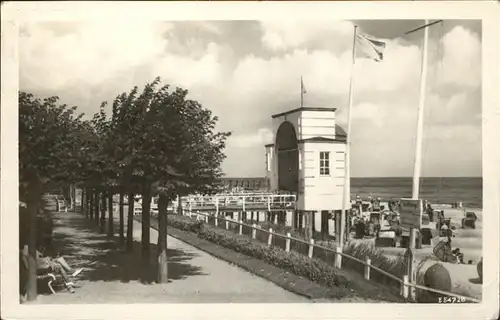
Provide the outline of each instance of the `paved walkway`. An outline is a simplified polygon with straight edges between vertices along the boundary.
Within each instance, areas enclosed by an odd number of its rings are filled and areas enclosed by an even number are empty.
[[[147,267],[141,262],[140,253],[141,224],[134,220],[134,253],[123,252],[122,247],[102,233],[90,222],[78,213],[56,213],[56,218],[54,243],[63,256],[74,266],[82,266],[88,269],[82,273],[82,280],[78,281],[79,287],[73,295],[64,290],[54,295],[40,295],[36,303],[62,304],[67,303],[184,303],[202,302],[225,303],[229,302],[242,303],[262,303],[309,302],[310,300],[287,291],[274,284],[227,263],[176,239],[168,237],[169,274],[170,283],[164,284],[153,283],[156,272],[154,265],[157,237],[157,232],[151,228],[151,266]]]

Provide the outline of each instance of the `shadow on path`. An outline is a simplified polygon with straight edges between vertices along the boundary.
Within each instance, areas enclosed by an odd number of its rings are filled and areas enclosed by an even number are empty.
[[[150,261],[149,265],[142,260],[141,253],[141,243],[134,240],[132,253],[124,251],[125,246],[119,244],[119,240],[116,236],[112,238],[99,232],[99,228],[91,221],[76,213],[55,213],[54,217],[56,221],[54,236],[54,247],[68,262],[73,267],[84,267],[85,271],[81,274],[81,278],[88,281],[119,281],[123,282],[138,281],[142,283],[151,283],[156,281],[157,267],[156,259],[157,245],[150,243]],[[193,275],[205,275],[199,267],[187,262],[197,255],[176,249],[167,249],[169,280],[181,280]]]

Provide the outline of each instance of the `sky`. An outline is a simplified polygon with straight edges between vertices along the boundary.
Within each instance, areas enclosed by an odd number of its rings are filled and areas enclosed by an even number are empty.
[[[63,104],[75,105],[90,118],[104,100],[110,102],[118,95],[136,85],[140,87],[160,76],[163,83],[188,89],[190,98],[197,100],[219,117],[218,130],[233,132],[228,142],[223,170],[229,177],[260,177],[265,175],[265,144],[274,142],[270,115],[300,107],[300,79],[302,75],[307,92],[304,96],[304,106],[337,108],[337,123],[346,129],[349,79],[352,57],[353,28],[356,23],[359,33],[386,42],[383,62],[375,62],[358,54],[354,71],[354,87],[352,117],[351,173],[353,177],[394,177],[411,176],[413,171],[423,31],[404,36],[407,31],[424,24],[424,20],[304,21],[220,21],[144,22],[140,21],[114,22],[40,22],[21,26],[19,45],[20,90],[29,91],[41,97],[57,95]],[[429,28],[428,75],[424,122],[423,163],[422,176],[481,176],[481,22],[469,20],[446,20]]]

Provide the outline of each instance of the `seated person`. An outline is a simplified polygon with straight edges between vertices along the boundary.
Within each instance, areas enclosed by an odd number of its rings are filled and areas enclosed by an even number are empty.
[[[55,259],[51,259],[50,257],[44,257],[37,249],[36,253],[37,273],[47,270],[50,272],[53,272],[60,275],[63,279],[66,287],[71,293],[75,293],[73,287],[74,283],[69,279],[67,272],[72,272],[72,269],[67,263],[63,257],[59,257]],[[22,261],[27,270],[28,267],[28,260],[29,256],[28,245],[25,245],[22,250]],[[83,270],[83,268],[79,268],[72,273],[71,276],[74,277],[81,273]]]
[[[458,263],[464,264],[464,257],[463,253],[460,252],[460,248],[457,248],[453,250],[452,253],[456,258]]]

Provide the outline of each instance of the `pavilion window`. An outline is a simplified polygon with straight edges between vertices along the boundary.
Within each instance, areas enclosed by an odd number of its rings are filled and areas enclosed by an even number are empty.
[[[320,167],[319,165],[320,172],[320,176],[329,176],[330,174],[330,152],[320,152]]]

